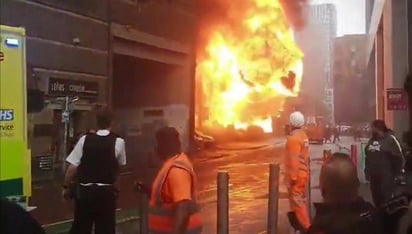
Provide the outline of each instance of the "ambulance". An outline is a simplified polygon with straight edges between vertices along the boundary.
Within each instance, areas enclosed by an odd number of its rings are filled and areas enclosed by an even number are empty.
[[[6,198],[16,202],[27,208],[28,199],[31,195],[31,153],[29,149],[28,138],[28,111],[26,77],[26,66],[25,29],[0,25],[0,110],[0,198]]]

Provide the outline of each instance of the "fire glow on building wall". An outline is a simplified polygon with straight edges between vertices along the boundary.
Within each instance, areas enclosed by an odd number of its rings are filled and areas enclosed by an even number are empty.
[[[197,97],[201,96],[201,104],[197,103],[197,114],[199,118],[199,110],[206,112],[205,117],[199,119],[203,128],[226,127],[232,126],[236,129],[245,129],[249,126],[259,126],[266,132],[272,132],[271,116],[276,115],[282,108],[287,97],[297,96],[299,91],[303,72],[302,53],[295,42],[293,36],[293,32],[287,21],[279,0],[246,0],[242,1],[220,0],[227,1],[227,16],[224,20],[208,25],[206,46],[198,51],[196,77],[198,86]]]

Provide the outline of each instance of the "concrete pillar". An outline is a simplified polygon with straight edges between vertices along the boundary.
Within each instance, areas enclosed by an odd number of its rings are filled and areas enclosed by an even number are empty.
[[[387,101],[386,92],[387,88],[402,88],[408,71],[408,33],[407,29],[408,27],[407,0],[387,0],[384,7],[382,24],[383,28],[383,89],[384,93],[383,102],[383,110],[384,118],[390,128],[393,128],[398,136],[400,136],[409,128],[408,113],[407,111],[388,111],[386,105]],[[383,99],[378,98],[378,101]]]
[[[375,72],[376,80],[375,84],[376,88],[376,96],[375,94],[376,100],[376,118],[380,119],[384,119],[385,108],[384,103],[385,92],[384,91],[384,72],[384,64],[383,60],[384,56],[383,52],[383,26],[381,23],[376,33],[375,46]]]

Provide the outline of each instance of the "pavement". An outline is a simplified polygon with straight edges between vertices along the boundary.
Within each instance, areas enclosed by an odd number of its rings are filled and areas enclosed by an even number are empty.
[[[217,192],[216,180],[218,171],[225,171],[229,173],[230,227],[230,234],[245,234],[266,233],[267,219],[269,163],[279,163],[281,167],[279,197],[278,233],[289,233],[290,228],[286,216],[289,209],[286,187],[283,183],[283,174],[284,138],[277,138],[261,142],[233,143],[218,147],[216,149],[199,152],[192,156],[199,183],[199,196],[204,222],[204,234],[216,234]],[[149,181],[153,178],[157,166],[146,167],[135,166],[124,172],[119,180],[120,196],[118,203],[119,213],[118,227],[117,234],[138,233],[139,219],[137,213],[139,200],[137,194],[132,190],[131,185],[136,178],[142,178]],[[49,183],[35,186],[32,202],[39,207],[33,214],[42,224],[48,224],[59,221],[70,220],[72,216],[72,208],[70,203],[61,201],[59,183]],[[323,149],[329,149],[336,150],[343,147],[349,148],[353,141],[350,137],[342,137],[340,144],[310,145],[311,167],[311,194],[312,202],[318,202],[322,200],[318,184]],[[369,200],[368,187],[365,183],[361,189],[361,194]],[[66,233],[52,228],[57,226],[53,225],[48,228],[48,233]],[[65,231],[70,226],[70,222],[65,222],[59,227],[66,226]],[[358,153],[362,152],[359,147]]]
[[[359,142],[354,142],[352,137],[347,137],[343,136],[345,137],[341,137],[341,141],[335,144],[313,145],[310,146],[310,151],[309,151],[311,162],[311,203],[317,202],[321,202],[322,200],[321,194],[319,186],[319,181],[320,171],[322,163],[323,151],[324,149],[331,150],[334,152],[340,151],[341,152],[350,153],[351,145],[356,145],[357,149],[358,157],[358,166],[357,164],[358,172],[358,176],[361,182],[360,191],[360,195],[366,200],[371,202],[372,201],[368,183],[366,182],[363,171],[363,161],[362,148],[364,148],[365,139]],[[311,211],[312,217],[315,213],[314,208],[312,204]]]

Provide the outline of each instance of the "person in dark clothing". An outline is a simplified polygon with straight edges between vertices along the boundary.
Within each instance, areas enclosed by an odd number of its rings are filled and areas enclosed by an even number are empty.
[[[333,143],[336,143],[336,141],[340,142],[340,129],[337,125],[333,130]]]
[[[114,185],[118,176],[119,167],[126,164],[125,144],[123,139],[110,131],[112,122],[112,116],[110,112],[102,111],[97,114],[97,123],[99,130],[94,133],[90,132],[86,135],[80,138],[73,150],[66,160],[69,164],[66,173],[63,188],[63,196],[66,200],[74,196],[75,211],[73,224],[70,233],[75,234],[90,234],[94,225],[96,234],[115,234],[115,215],[117,191]],[[75,194],[69,189],[75,176],[76,178]]]
[[[365,176],[370,183],[370,187],[374,203],[376,206],[380,206],[391,198],[395,192],[396,186],[395,181],[398,176],[402,174],[405,162],[401,146],[391,130],[387,128],[385,122],[381,120],[374,120],[371,125],[372,131],[372,136],[365,148],[365,152],[366,156],[365,161]]]
[[[22,207],[15,203],[4,199],[0,199],[0,233],[5,234],[44,234],[45,232],[39,223],[26,211]]]
[[[327,125],[325,128],[325,143],[332,143],[332,138],[331,140],[332,136],[332,131],[331,127]]]
[[[357,175],[357,170],[347,154],[341,153],[334,153],[331,157],[321,169],[320,182],[321,192],[323,199],[323,203],[314,203],[316,213],[308,233],[311,234],[381,234],[381,229],[378,216],[373,216],[369,219],[363,219],[361,215],[374,210],[373,205],[365,201],[359,196],[358,192],[360,184]]]

